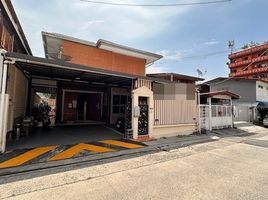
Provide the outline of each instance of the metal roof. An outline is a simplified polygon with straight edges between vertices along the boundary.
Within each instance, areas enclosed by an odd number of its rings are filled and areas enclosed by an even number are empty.
[[[252,78],[236,77],[220,77],[213,79],[203,83],[200,85],[206,85],[219,84],[219,83],[231,80],[244,81],[252,82],[261,81],[267,83],[267,82],[257,78]]]
[[[205,79],[201,78],[192,76],[186,75],[175,73],[149,73],[151,74],[146,74],[147,77],[157,77],[170,76],[172,75],[177,78],[180,79],[188,80],[193,81],[202,81]]]
[[[56,33],[42,32],[42,36],[44,44],[44,47],[46,58],[51,52],[48,51],[54,51],[52,52],[54,55],[55,51],[54,53],[55,50],[59,50],[59,40],[65,40],[74,42],[89,46],[106,50],[114,52],[120,54],[138,58],[146,60],[146,64],[149,64],[154,62],[162,58],[163,56],[161,55],[145,51],[122,45],[111,42],[103,39],[99,39],[96,43],[83,40],[73,37],[68,36],[61,34]],[[54,45],[55,47],[56,48],[52,49],[51,49]]]
[[[202,93],[199,95],[203,96],[210,97],[221,95],[225,95],[231,97],[233,99],[238,99],[242,98],[238,95],[234,93],[230,92],[226,90],[222,90],[224,91],[214,91],[206,93]]]
[[[145,79],[162,83],[166,83],[169,81],[165,81],[154,78],[150,78],[143,76],[138,76],[97,68],[81,65],[71,63],[60,60],[55,60],[44,58],[36,57],[28,55],[16,53],[9,53],[9,52],[5,54],[5,59],[8,59],[14,61],[15,65],[22,70],[25,74],[34,78],[39,78],[59,80],[69,80],[77,82],[81,82],[101,84],[117,84],[122,85],[131,84],[133,80],[140,78],[141,79]]]

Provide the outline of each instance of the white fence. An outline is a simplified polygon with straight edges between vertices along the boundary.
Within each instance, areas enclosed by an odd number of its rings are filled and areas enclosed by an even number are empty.
[[[211,130],[215,129],[219,129],[223,128],[232,127],[233,125],[233,121],[232,106],[214,105],[200,105],[200,121],[201,129]]]
[[[196,101],[192,100],[154,100],[154,124],[157,125],[166,125],[187,124],[192,124],[196,122],[197,112],[197,108]]]

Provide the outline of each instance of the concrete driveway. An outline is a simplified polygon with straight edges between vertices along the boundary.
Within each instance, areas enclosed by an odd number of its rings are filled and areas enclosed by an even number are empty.
[[[7,151],[14,150],[23,149],[27,149],[46,146],[61,145],[69,145],[74,144],[91,142],[103,140],[114,139],[119,139],[124,137],[114,130],[105,126],[101,125],[81,125],[79,126],[66,126],[52,127],[48,129],[37,128],[28,137],[22,137],[17,141],[14,140],[7,143]]]
[[[222,137],[218,141],[185,147],[129,159],[51,175],[0,185],[0,198],[6,198],[14,200],[49,199],[137,199],[182,199],[227,200],[268,199],[268,132],[261,133],[243,137],[229,134],[228,132],[228,137]]]

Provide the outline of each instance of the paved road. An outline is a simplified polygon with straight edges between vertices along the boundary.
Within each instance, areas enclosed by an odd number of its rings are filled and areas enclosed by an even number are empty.
[[[138,199],[203,199],[207,200],[212,199],[242,199],[268,199],[268,134],[264,130],[262,134],[245,136],[226,136],[217,141],[208,143],[195,145],[183,148],[151,154],[140,157],[72,171],[1,185],[0,186],[0,198],[17,199],[21,200],[50,199]]]

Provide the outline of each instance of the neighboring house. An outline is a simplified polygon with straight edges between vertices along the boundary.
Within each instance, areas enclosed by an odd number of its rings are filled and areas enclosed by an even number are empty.
[[[1,0],[0,3],[0,40],[1,40],[0,44],[2,49],[4,49],[9,52],[14,52],[32,55],[31,50],[24,34],[21,26],[17,16],[10,0]]]
[[[5,51],[19,53],[23,54],[32,55],[31,50],[24,34],[21,26],[17,16],[10,0],[0,0],[0,42],[1,54],[5,53]],[[19,69],[12,65],[11,64],[7,71],[8,76],[7,81],[7,86],[6,88],[9,95],[9,109],[13,115],[9,115],[9,123],[7,128],[9,131],[13,129],[12,124],[13,119],[21,116],[26,114],[27,99],[27,95],[28,87],[28,83],[27,79],[24,75]],[[0,86],[3,86],[1,78],[2,78],[2,73],[4,73],[3,68],[0,68]],[[3,62],[3,60],[0,61]]]
[[[207,92],[209,87],[209,91],[212,92],[225,90],[239,95],[241,98],[233,101],[234,105],[234,117],[235,121],[254,121],[257,117],[255,113],[253,108],[258,108],[259,105],[263,106],[264,103],[268,102],[268,83],[264,81],[258,79],[238,78],[229,78],[221,77],[202,83],[201,85],[203,89],[203,92]]]
[[[169,135],[171,136],[177,135],[188,134],[196,131],[196,125],[198,121],[197,116],[197,106],[196,83],[198,81],[202,81],[205,79],[174,73],[156,73],[154,74],[147,74],[146,76],[165,80],[170,82],[170,83],[163,84],[155,82],[154,81],[152,89],[154,97],[154,135],[160,137],[160,136],[164,137]]]
[[[261,79],[265,81],[268,81],[268,42],[264,42],[266,43],[256,45],[245,49],[234,52],[228,55],[231,62],[227,63],[230,70],[229,77],[235,77],[246,78],[253,79],[251,78]]]

